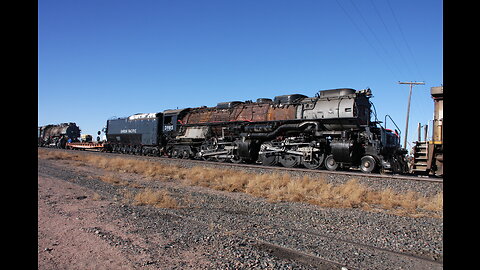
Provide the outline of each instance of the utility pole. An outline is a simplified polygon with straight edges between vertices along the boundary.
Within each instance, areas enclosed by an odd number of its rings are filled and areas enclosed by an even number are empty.
[[[402,84],[409,84],[410,86],[410,90],[408,99],[408,103],[406,119],[405,135],[404,140],[404,148],[407,149],[407,144],[408,128],[409,120],[410,104],[412,92],[412,89],[413,85],[423,85],[426,83],[422,82],[400,82],[400,81],[397,83]]]

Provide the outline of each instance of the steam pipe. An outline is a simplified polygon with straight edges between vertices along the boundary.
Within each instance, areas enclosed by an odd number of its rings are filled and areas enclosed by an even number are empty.
[[[268,133],[244,133],[240,135],[247,138],[268,139],[270,139],[275,137],[281,132],[289,130],[302,129],[306,128],[307,126],[314,125],[317,131],[319,130],[319,125],[317,122],[309,121],[308,122],[304,122],[299,124],[286,124],[279,127],[273,131]]]

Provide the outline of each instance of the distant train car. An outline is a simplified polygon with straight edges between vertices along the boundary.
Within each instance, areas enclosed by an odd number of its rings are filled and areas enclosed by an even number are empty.
[[[123,118],[111,119],[107,121],[106,131],[105,131],[109,149],[110,151],[131,154],[154,155],[159,155],[162,142],[162,135],[163,119],[161,113],[142,113]]]
[[[81,135],[81,142],[92,142],[93,137],[91,137],[93,136],[88,134],[85,134]]]
[[[78,141],[81,132],[80,128],[75,123],[71,122],[69,123],[63,123],[59,124],[49,125],[38,127],[38,146],[44,147],[48,147],[65,148],[66,143],[69,141],[74,142]]]

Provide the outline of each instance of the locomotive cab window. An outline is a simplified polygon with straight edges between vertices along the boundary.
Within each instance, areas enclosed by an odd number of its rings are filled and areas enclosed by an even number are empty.
[[[171,115],[169,116],[164,116],[163,131],[166,132],[175,131],[176,129],[176,124],[175,126],[177,115]]]
[[[164,119],[164,125],[172,125],[173,123],[173,116],[165,116]]]

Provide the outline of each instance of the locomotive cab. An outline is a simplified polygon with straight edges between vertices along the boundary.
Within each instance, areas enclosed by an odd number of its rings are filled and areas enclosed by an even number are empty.
[[[189,109],[177,109],[175,110],[165,110],[163,113],[163,127],[162,129],[165,134],[171,134],[174,132],[176,132],[181,125],[182,123],[180,122],[184,115],[188,110]]]
[[[176,125],[173,123],[176,123],[177,119],[177,115],[165,115],[163,120],[163,130],[164,132],[168,132],[175,131],[176,129]]]

